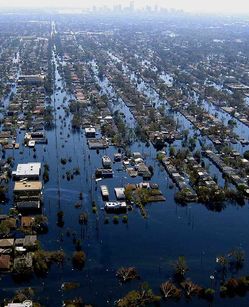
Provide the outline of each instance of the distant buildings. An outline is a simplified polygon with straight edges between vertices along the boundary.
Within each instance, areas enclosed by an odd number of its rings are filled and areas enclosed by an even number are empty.
[[[18,81],[19,84],[24,85],[42,85],[44,82],[45,77],[43,75],[37,74],[39,75],[20,75]]]

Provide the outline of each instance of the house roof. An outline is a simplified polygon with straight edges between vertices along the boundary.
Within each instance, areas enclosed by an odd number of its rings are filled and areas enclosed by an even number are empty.
[[[24,238],[17,238],[15,241],[15,245],[18,246],[22,246],[24,243]]]
[[[33,191],[35,190],[40,191],[42,188],[42,182],[38,181],[17,181],[19,182],[15,182],[14,191],[14,192],[21,191]]]
[[[32,255],[31,253],[27,253],[26,255],[23,255],[19,257],[16,257],[14,260],[14,265],[15,269],[19,264],[22,264],[26,266],[26,268],[32,268],[32,262],[33,264]]]
[[[12,247],[14,244],[14,239],[9,238],[7,239],[1,239],[0,242],[0,248],[5,247]]]
[[[10,303],[7,305],[5,306],[8,307],[32,307],[32,301],[27,300],[22,303]]]
[[[90,128],[85,128],[85,133],[88,134],[95,134],[96,133],[96,129],[92,127],[88,127]]]
[[[17,176],[38,176],[40,175],[41,163],[37,162],[36,163],[18,164],[17,169],[17,170],[12,172],[12,175]]]
[[[24,227],[30,227],[32,224],[34,220],[34,218],[29,216],[23,216],[21,219],[21,226]]]
[[[8,215],[3,214],[1,215],[0,216],[0,220],[6,220],[8,217]]]
[[[10,267],[10,256],[8,255],[0,255],[0,270],[8,270]]]
[[[121,188],[114,188],[114,189],[117,199],[125,199],[126,198],[125,195],[125,190],[122,186]]]
[[[35,245],[37,240],[37,236],[35,235],[27,235],[26,237],[25,235],[24,242],[24,246],[31,246]]]

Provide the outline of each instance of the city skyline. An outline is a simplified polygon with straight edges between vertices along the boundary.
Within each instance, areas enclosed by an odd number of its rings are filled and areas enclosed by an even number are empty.
[[[130,1],[118,0],[115,1],[107,0],[102,1],[98,0],[84,0],[86,1],[78,0],[71,0],[70,2],[66,0],[44,0],[41,2],[29,0],[13,0],[6,4],[6,0],[0,0],[0,8],[74,8],[91,9],[94,7],[99,8],[105,6],[109,8],[113,8],[119,6],[125,7],[129,7],[130,3],[134,3],[134,9],[139,9],[148,7],[153,7],[182,10],[187,12],[214,13],[226,13],[233,14],[242,13],[244,14],[249,13],[249,4],[242,0],[239,0],[234,3],[227,2],[223,1],[219,1],[211,0],[207,3],[206,1],[190,0],[186,1],[182,0],[166,0],[168,1],[160,0],[136,0],[129,2]]]

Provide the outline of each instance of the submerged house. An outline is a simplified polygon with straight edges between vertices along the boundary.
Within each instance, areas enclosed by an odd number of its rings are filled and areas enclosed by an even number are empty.
[[[44,82],[45,76],[41,75],[42,74],[39,74],[35,75],[20,75],[18,80],[18,84],[25,85],[42,85]]]
[[[29,300],[25,300],[24,302],[20,303],[10,303],[4,307],[31,307],[33,306],[33,302]]]
[[[45,133],[42,131],[32,131],[34,132],[29,132],[25,134],[24,139],[26,143],[30,143],[28,142],[33,141],[37,143],[43,144],[47,143],[47,139]]]
[[[33,262],[32,253],[27,253],[27,254],[15,257],[14,259],[14,263],[13,268],[15,273],[16,271],[18,274],[20,267],[23,271],[24,267],[27,272],[31,272],[33,269]]]
[[[125,200],[126,198],[125,194],[125,190],[122,186],[121,188],[114,188],[115,193],[117,200]]]
[[[116,201],[111,201],[113,202],[109,201],[111,202],[106,202],[105,205],[105,210],[108,212],[114,212],[118,211],[122,212],[126,212],[127,208],[127,206],[126,202],[122,201],[124,202]]]
[[[85,128],[85,134],[87,138],[95,138],[96,134],[96,129],[92,127],[88,127],[90,128]]]
[[[17,170],[12,172],[13,179],[19,180],[23,179],[26,179],[39,180],[39,178],[41,171],[41,163],[37,162],[33,163],[19,164],[17,166]]]
[[[151,174],[148,167],[144,164],[146,163],[141,162],[143,163],[139,163],[136,167],[136,171],[137,170],[139,176],[141,176],[145,179],[146,178],[151,178]]]
[[[109,178],[113,177],[113,173],[112,169],[101,168],[97,168],[99,169],[96,169],[95,173],[95,177],[98,178]]]
[[[14,191],[14,201],[15,199],[17,209],[40,209],[41,205],[42,197],[42,182],[38,181],[17,181],[19,182],[15,182]]]
[[[103,200],[104,199],[108,199],[109,197],[109,191],[107,186],[105,185],[101,185],[100,187]]]
[[[8,255],[0,255],[0,271],[9,271],[11,266],[11,257]]]
[[[12,238],[7,238],[5,239],[1,239],[0,242],[0,254],[11,254],[13,250],[14,246],[14,239]]]
[[[111,169],[112,167],[112,162],[110,157],[105,155],[105,156],[102,157],[102,163],[103,167],[107,169]]]

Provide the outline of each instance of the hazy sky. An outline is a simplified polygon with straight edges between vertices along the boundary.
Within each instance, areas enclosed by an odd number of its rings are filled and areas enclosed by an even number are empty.
[[[139,7],[148,5],[152,6],[157,5],[164,7],[182,9],[186,11],[202,12],[233,13],[249,13],[249,0],[235,0],[237,1],[229,0],[134,0],[135,7]],[[130,1],[120,0],[8,0],[0,0],[0,7],[83,7],[102,6],[104,5],[111,6],[119,4],[128,5]]]

